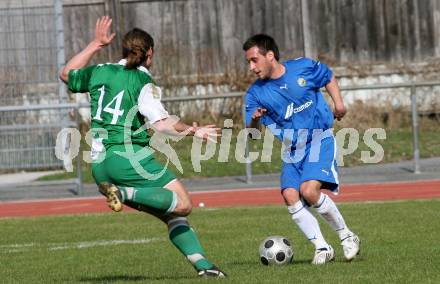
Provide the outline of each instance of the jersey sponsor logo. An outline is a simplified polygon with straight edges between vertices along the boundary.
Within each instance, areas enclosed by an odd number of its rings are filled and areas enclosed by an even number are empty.
[[[293,114],[294,107],[294,103],[292,103],[288,105],[285,115],[285,119],[286,119],[290,118]]]
[[[313,103],[313,101],[311,100],[296,108],[294,108],[294,103],[289,104],[289,105],[287,108],[285,115],[285,119],[289,119],[292,115],[300,112],[306,109],[312,105]]]
[[[297,79],[297,82],[300,87],[305,87],[307,82],[306,81],[303,77],[301,77]]]
[[[298,107],[293,110],[293,113],[298,113],[306,109],[312,105],[313,103],[313,101],[311,100],[302,105]]]

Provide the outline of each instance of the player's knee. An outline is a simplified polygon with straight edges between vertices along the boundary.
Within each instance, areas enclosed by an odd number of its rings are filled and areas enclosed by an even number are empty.
[[[185,205],[183,209],[183,213],[185,216],[189,215],[192,211],[192,207],[193,209],[191,202],[189,202],[189,203]]]
[[[287,205],[294,204],[298,201],[300,200],[299,192],[296,189],[292,188],[287,188],[282,191],[282,195]]]
[[[300,192],[302,197],[306,199],[308,199],[308,198],[311,194],[311,188],[306,184],[302,184],[300,187]]]
[[[174,213],[180,216],[185,216],[189,215],[192,211],[192,205],[191,201],[182,201],[180,202],[179,202]]]
[[[300,188],[301,196],[310,204],[314,204],[319,199],[319,195],[320,193],[319,189],[316,189],[315,186],[305,183],[303,184],[302,184]]]

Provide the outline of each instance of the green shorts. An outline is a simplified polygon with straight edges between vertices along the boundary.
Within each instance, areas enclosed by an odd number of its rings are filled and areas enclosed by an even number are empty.
[[[125,145],[114,145],[107,149],[105,158],[101,163],[92,163],[92,173],[96,183],[98,185],[103,182],[108,182],[116,185],[116,186],[139,187],[164,187],[172,181],[176,179],[176,176],[158,162],[156,160],[152,154],[145,158],[137,162],[133,158],[131,163],[129,158],[117,153],[120,152],[125,152]],[[144,147],[137,145],[132,145],[135,153],[141,150]]]

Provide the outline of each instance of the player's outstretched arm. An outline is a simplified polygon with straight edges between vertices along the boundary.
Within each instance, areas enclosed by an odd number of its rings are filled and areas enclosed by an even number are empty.
[[[87,47],[77,54],[71,59],[67,63],[63,69],[60,74],[60,79],[66,83],[68,82],[68,75],[69,71],[82,68],[86,66],[89,62],[95,53],[104,47],[110,44],[115,37],[115,33],[109,33],[112,20],[109,16],[103,16],[97,20],[95,30],[95,36],[93,40],[87,45]]]
[[[163,119],[156,122],[152,125],[155,130],[169,135],[180,136],[184,135],[185,136],[195,136],[199,138],[216,142],[216,137],[220,136],[219,132],[221,128],[218,128],[214,125],[210,125],[198,126],[198,124],[194,122],[192,126],[190,126],[182,122],[176,117],[170,117]]]
[[[334,103],[335,108],[334,111],[334,116],[337,120],[341,120],[345,115],[347,110],[346,109],[341,95],[339,86],[337,81],[335,77],[333,76],[331,80],[325,87],[327,91],[331,97]]]

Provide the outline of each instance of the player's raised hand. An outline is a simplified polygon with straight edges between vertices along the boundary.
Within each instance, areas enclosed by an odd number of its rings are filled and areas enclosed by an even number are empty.
[[[259,120],[267,111],[267,109],[263,108],[257,108],[255,112],[252,115],[252,119],[255,120]]]
[[[339,121],[344,117],[347,111],[345,105],[343,104],[335,104],[334,117]]]
[[[116,34],[117,33],[110,33],[110,29],[112,21],[112,19],[108,16],[103,16],[97,20],[95,30],[95,38],[94,40],[98,42],[100,46],[105,46],[111,43],[111,42],[114,38]]]

